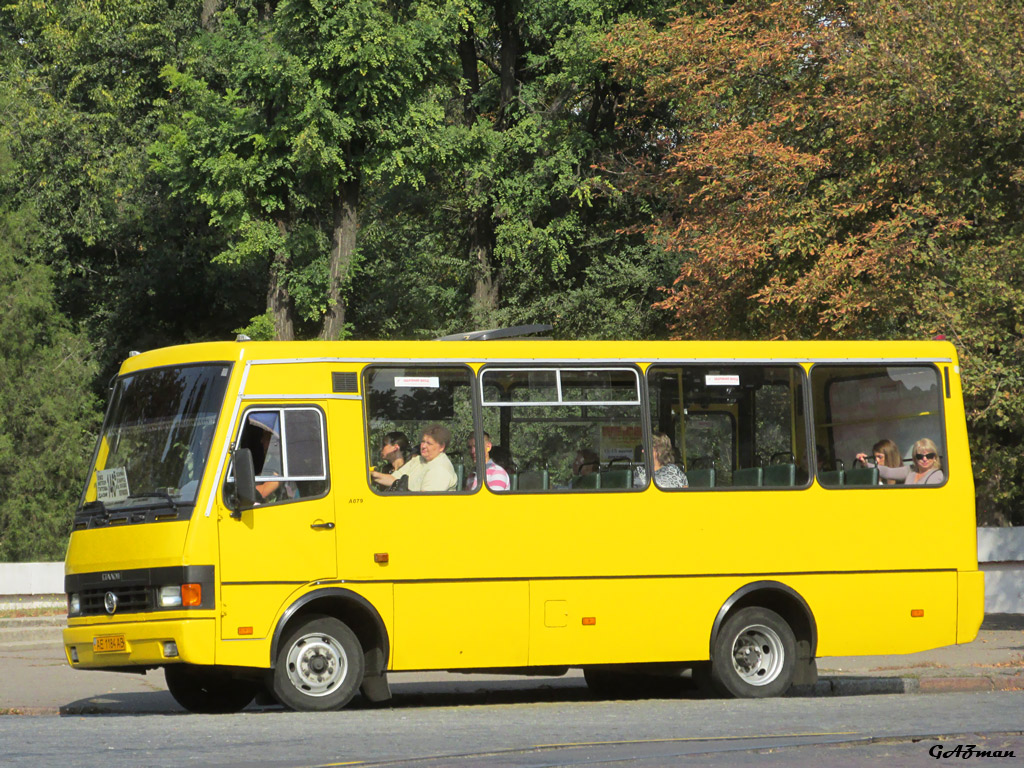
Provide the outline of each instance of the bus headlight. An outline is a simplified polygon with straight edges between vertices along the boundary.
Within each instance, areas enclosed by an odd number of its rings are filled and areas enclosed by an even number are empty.
[[[181,586],[165,586],[160,588],[159,592],[158,603],[159,607],[166,608],[180,607],[182,604],[182,593]]]
[[[68,594],[68,616],[76,616],[80,614],[81,610],[81,606],[80,595],[77,593]]]

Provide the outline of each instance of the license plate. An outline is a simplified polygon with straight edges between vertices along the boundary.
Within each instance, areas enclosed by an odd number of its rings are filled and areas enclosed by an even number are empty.
[[[114,635],[110,636],[95,637],[93,643],[93,649],[95,653],[114,652],[122,652],[126,650],[126,643],[124,635]]]

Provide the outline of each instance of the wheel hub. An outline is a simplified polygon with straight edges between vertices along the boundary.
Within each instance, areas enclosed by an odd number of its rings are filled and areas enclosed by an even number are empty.
[[[348,672],[348,661],[344,650],[334,637],[316,634],[301,637],[292,645],[287,658],[287,670],[289,679],[294,686],[308,695],[319,696],[329,695],[343,683]]]
[[[749,626],[737,636],[733,648],[733,663],[736,673],[748,684],[759,686],[773,682],[782,673],[785,653],[781,640],[771,628],[760,625]]]

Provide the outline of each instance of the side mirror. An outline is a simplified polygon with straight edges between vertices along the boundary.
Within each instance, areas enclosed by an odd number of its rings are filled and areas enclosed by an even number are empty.
[[[232,514],[233,517],[240,517],[241,511],[255,507],[259,497],[256,488],[254,464],[251,451],[247,449],[234,449],[232,453],[234,478],[235,482],[234,489],[234,504],[235,510]]]

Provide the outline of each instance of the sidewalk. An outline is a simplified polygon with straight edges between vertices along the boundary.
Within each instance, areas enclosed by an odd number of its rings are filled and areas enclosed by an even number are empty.
[[[60,635],[66,619],[62,614],[38,617],[0,618],[0,714],[36,714],[165,713],[182,711],[166,690],[162,669],[142,675],[97,671],[71,670],[64,658]],[[973,643],[900,656],[838,657],[818,659],[819,683],[792,691],[791,696],[830,696],[1024,690],[1024,615],[999,614],[987,616],[977,639]],[[562,677],[534,677],[433,672],[392,674],[390,678],[395,706],[453,706],[484,703],[508,703],[544,700],[585,700],[591,698],[578,669]]]

